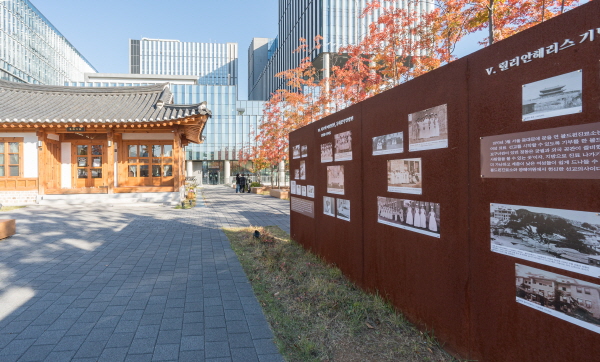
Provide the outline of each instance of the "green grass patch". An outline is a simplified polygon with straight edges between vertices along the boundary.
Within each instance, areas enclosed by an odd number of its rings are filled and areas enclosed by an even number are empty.
[[[379,296],[365,293],[345,277],[338,268],[328,265],[295,242],[290,240],[289,235],[277,227],[224,228],[225,232],[244,269],[250,280],[255,293],[275,334],[275,341],[286,361],[457,361],[441,348],[431,333],[420,332],[389,304]],[[261,239],[253,238],[255,229],[261,233]]]
[[[18,209],[27,207],[25,206],[3,206],[0,208],[0,212],[7,211],[15,210]]]

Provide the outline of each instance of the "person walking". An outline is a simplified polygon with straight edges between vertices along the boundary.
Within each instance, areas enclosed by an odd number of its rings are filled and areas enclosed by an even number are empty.
[[[240,175],[238,172],[236,175],[236,193],[239,193],[240,191]]]
[[[244,193],[246,185],[247,180],[243,173],[240,178],[240,187],[241,193]]]
[[[252,182],[251,178],[251,174],[247,174],[247,193],[250,193],[251,191],[251,186]]]

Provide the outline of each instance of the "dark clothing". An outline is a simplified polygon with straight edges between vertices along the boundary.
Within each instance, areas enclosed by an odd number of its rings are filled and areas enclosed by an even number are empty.
[[[242,193],[245,191],[246,184],[247,178],[242,175],[240,178],[240,189]]]

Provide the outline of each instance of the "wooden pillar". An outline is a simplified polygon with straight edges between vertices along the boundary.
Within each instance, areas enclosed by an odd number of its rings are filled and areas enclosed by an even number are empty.
[[[107,178],[108,194],[114,194],[114,174],[115,160],[114,153],[115,147],[113,135],[113,131],[109,130],[107,134],[106,163],[107,161]]]
[[[48,155],[48,147],[46,138],[46,134],[44,129],[39,129],[36,133],[38,141],[42,141],[42,146],[38,148],[38,195],[44,195],[49,171],[47,167]]]
[[[173,165],[174,187],[174,191],[178,192],[181,186],[181,174],[182,170],[181,165],[182,154],[181,139],[181,135],[178,125],[174,129],[174,142],[173,146],[174,160]]]

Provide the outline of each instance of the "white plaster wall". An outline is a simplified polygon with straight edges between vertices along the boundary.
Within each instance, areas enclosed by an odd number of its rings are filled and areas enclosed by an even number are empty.
[[[123,133],[122,135],[122,139],[125,140],[173,140],[174,138],[174,134],[172,133]]]
[[[37,144],[38,138],[35,132],[21,132],[17,133],[9,132],[0,133],[0,137],[23,137],[24,141],[23,148],[23,177],[28,178],[38,178],[38,160],[39,154]]]
[[[61,145],[61,188],[71,188],[71,142],[62,142]]]
[[[47,138],[52,140],[59,141],[60,139],[59,135],[55,134],[47,134]]]

